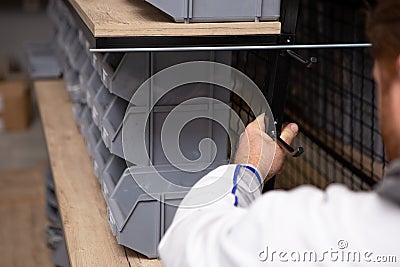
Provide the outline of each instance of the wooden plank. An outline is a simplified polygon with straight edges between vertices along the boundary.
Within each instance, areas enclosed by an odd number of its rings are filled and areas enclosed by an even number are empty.
[[[237,35],[257,35],[280,34],[281,28],[281,23],[277,21],[273,22],[235,22],[213,23],[194,23],[186,24],[173,22],[171,18],[143,0],[116,0],[112,1],[106,0],[69,0],[78,13],[95,37],[125,37],[148,36],[214,36]]]
[[[160,261],[156,260],[149,260],[144,256],[134,251],[127,249],[126,248],[126,253],[130,266],[152,267],[160,267],[161,265]]]
[[[156,266],[161,266],[160,261],[141,258],[135,253],[128,256],[123,247],[118,245],[116,239],[112,234],[107,221],[106,204],[101,193],[98,181],[94,175],[91,163],[83,138],[80,134],[72,114],[72,106],[64,88],[64,83],[61,79],[54,81],[36,81],[34,85],[46,138],[56,189],[71,266],[105,266],[109,267],[134,266],[148,266],[152,264]],[[130,265],[131,261],[138,264]]]

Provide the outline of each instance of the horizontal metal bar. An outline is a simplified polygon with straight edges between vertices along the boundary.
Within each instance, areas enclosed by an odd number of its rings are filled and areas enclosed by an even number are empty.
[[[196,51],[221,51],[230,50],[228,51],[237,50],[261,50],[294,49],[327,49],[332,48],[336,49],[349,48],[365,48],[373,46],[369,43],[355,43],[353,44],[314,44],[292,45],[271,45],[249,46],[217,46],[195,47],[167,47],[145,48],[121,48],[99,49],[90,49],[90,52],[101,52],[105,53],[118,52],[126,53],[127,52],[173,52]]]

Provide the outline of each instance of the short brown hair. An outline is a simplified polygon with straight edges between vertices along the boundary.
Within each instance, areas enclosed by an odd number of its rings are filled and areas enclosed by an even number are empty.
[[[367,25],[366,29],[367,35],[372,43],[372,53],[375,58],[387,62],[393,63],[400,53],[400,0],[381,0],[374,3],[376,4],[370,4],[370,6],[367,17]]]

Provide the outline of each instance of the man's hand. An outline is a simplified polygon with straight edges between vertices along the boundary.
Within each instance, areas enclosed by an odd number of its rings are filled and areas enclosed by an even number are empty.
[[[281,171],[286,154],[284,150],[278,146],[274,140],[265,133],[265,114],[262,114],[246,127],[245,131],[241,136],[239,142],[238,149],[236,153],[234,163],[237,164],[250,164],[257,168],[265,181],[272,177]],[[298,125],[291,123],[284,127],[281,134],[281,137],[286,143],[291,144],[298,132]]]

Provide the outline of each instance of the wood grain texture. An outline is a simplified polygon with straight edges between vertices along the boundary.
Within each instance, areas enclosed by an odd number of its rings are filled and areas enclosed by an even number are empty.
[[[117,267],[126,266],[162,266],[159,261],[143,259],[136,253],[132,252],[128,254],[124,248],[118,245],[116,239],[112,234],[107,221],[106,204],[101,193],[100,186],[93,172],[91,162],[85,146],[83,138],[80,134],[72,114],[72,107],[64,88],[64,83],[61,79],[54,81],[35,81],[35,88],[40,112],[45,133],[59,204],[70,261],[72,267],[97,266]]]
[[[176,23],[169,17],[151,5],[142,0],[69,0],[95,37],[124,37],[147,36],[209,36],[242,35],[255,35],[280,34],[281,28],[280,22],[235,22],[213,23],[192,23],[188,24],[180,23]]]

